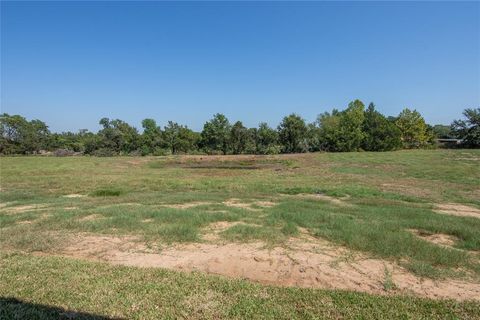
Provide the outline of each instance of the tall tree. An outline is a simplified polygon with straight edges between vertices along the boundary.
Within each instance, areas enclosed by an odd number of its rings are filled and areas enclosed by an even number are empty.
[[[318,131],[319,149],[325,151],[340,151],[339,143],[341,135],[340,129],[340,113],[338,110],[334,109],[331,113],[327,112],[321,113],[317,118]]]
[[[247,145],[249,141],[249,133],[248,129],[244,126],[243,125],[241,121],[237,121],[236,123],[232,125],[230,133],[230,143],[232,150],[233,154],[240,154],[244,153],[247,147]]]
[[[328,151],[337,151],[341,152],[356,151],[360,149],[364,138],[363,126],[364,118],[364,104],[359,100],[355,100],[350,102],[347,108],[340,112],[335,109],[330,113],[321,114],[318,118],[317,122],[319,127],[318,134],[320,135],[319,139],[320,149]]]
[[[138,149],[139,136],[137,129],[131,126],[127,123],[119,119],[111,120],[107,118],[102,118],[99,122],[104,128],[98,132],[99,140],[99,148],[109,150],[115,153],[125,153],[127,154]]]
[[[340,146],[339,151],[355,151],[360,149],[364,136],[363,132],[362,127],[364,120],[364,105],[361,101],[357,99],[349,103],[347,109],[342,112],[340,120]]]
[[[418,111],[405,108],[399,115],[396,120],[395,123],[400,130],[401,134],[402,143],[405,148],[419,148],[427,146],[431,140],[431,138],[426,122]]]
[[[263,122],[259,124],[259,127],[256,132],[256,147],[257,153],[264,154],[278,154],[281,150],[279,143],[279,139],[278,134],[273,128],[269,127],[267,123]]]
[[[7,154],[28,154],[35,153],[48,148],[48,144],[50,133],[48,127],[44,122],[37,120],[27,121],[24,117],[17,115],[10,115],[5,113],[0,116],[0,152]]]
[[[299,116],[300,115],[292,114],[291,115],[284,117],[282,121],[278,127],[279,139],[280,143],[282,144],[283,152],[290,153],[300,152],[304,152],[308,150],[308,146],[306,144],[307,132],[308,130],[304,119]]]
[[[399,129],[382,114],[375,110],[375,105],[371,102],[365,113],[363,127],[363,131],[365,135],[362,145],[362,149],[369,151],[387,151],[399,149],[401,146],[401,133]]]
[[[470,109],[465,109],[463,113],[465,119],[456,120],[452,123],[451,127],[453,135],[462,140],[462,145],[466,147],[473,148],[480,148],[480,108]]]
[[[196,137],[192,130],[189,129],[185,126],[180,125],[177,123],[172,121],[168,121],[168,125],[164,127],[163,133],[165,146],[169,148],[172,154],[175,154],[179,152],[187,153],[189,151],[193,150],[196,142]]]
[[[227,154],[230,148],[230,124],[227,118],[222,114],[216,113],[210,121],[207,121],[204,125],[201,135],[203,145],[207,151],[214,152],[220,151],[224,154]]]
[[[160,127],[156,125],[156,120],[147,118],[142,121],[143,132],[141,136],[142,152],[144,154],[150,154],[154,152],[158,148],[162,145],[163,142],[162,137],[162,133]]]

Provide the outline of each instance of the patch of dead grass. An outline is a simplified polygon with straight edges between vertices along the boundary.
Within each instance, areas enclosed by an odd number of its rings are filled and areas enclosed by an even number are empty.
[[[344,200],[349,199],[346,197],[342,198],[338,198],[319,193],[311,194],[304,193],[300,193],[300,194],[293,195],[293,197],[307,199],[319,200],[320,201],[329,202],[335,205],[340,206],[351,206],[353,205],[349,203]],[[291,197],[291,194],[287,196]]]
[[[164,207],[176,209],[188,209],[200,206],[209,205],[213,204],[211,202],[197,201],[195,202],[190,202],[178,204],[163,204],[160,206]]]
[[[17,214],[26,212],[31,211],[39,211],[44,210],[49,208],[51,206],[48,204],[33,204],[29,205],[24,205],[2,208],[2,212],[3,211],[10,214]]]
[[[84,222],[85,221],[92,221],[97,220],[104,219],[104,216],[103,216],[99,214],[92,214],[85,216],[77,220]]]
[[[246,202],[236,198],[232,198],[226,200],[222,202],[222,204],[228,207],[240,208],[243,209],[251,211],[260,211],[264,208],[268,208],[272,207],[276,205],[276,203],[269,201],[256,201]],[[260,207],[261,208],[256,208],[256,207]]]
[[[434,208],[434,211],[439,213],[452,215],[456,216],[473,217],[480,218],[480,209],[473,207],[465,205],[454,203],[445,203],[443,204],[436,204]]]
[[[86,197],[86,195],[78,194],[69,194],[67,195],[62,196],[65,198],[77,198]]]

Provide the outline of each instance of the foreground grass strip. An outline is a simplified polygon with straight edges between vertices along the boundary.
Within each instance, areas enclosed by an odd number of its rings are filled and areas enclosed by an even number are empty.
[[[33,319],[55,319],[72,315],[78,318],[94,319],[117,318],[140,319],[169,319],[173,318],[206,319],[210,318],[221,319],[259,318],[276,319],[301,319],[324,318],[351,319],[480,319],[480,305],[476,302],[436,301],[411,297],[391,296],[378,296],[349,292],[263,286],[239,280],[231,280],[194,273],[189,274],[157,269],[140,269],[51,257],[37,257],[29,255],[0,253],[0,319],[8,319],[19,317]]]

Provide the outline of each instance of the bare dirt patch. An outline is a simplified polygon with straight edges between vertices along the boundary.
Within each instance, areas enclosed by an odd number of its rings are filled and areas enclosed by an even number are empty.
[[[86,197],[86,195],[78,194],[69,194],[67,195],[62,196],[65,198],[77,198]]]
[[[114,264],[142,267],[158,267],[186,271],[199,271],[274,285],[353,290],[379,294],[389,294],[393,293],[410,294],[432,298],[449,298],[459,300],[471,299],[480,301],[480,284],[471,281],[449,280],[434,281],[427,279],[420,279],[396,264],[378,259],[372,259],[333,245],[325,240],[317,239],[311,236],[290,239],[285,247],[266,249],[263,243],[250,243],[246,244],[232,243],[221,244],[201,243],[172,246],[159,251],[149,249],[135,238],[88,235],[76,235],[60,253],[65,256],[105,261]],[[385,271],[387,267],[396,289],[385,291],[384,284],[386,280]],[[231,226],[227,222],[217,223],[218,230]]]
[[[455,245],[455,244],[459,239],[456,237],[451,235],[438,233],[430,233],[422,231],[423,230],[409,229],[411,230],[407,230],[423,240],[430,242],[434,244],[444,246],[451,247]]]
[[[206,205],[210,205],[213,203],[209,202],[205,202],[200,201],[196,202],[191,202],[179,204],[163,204],[160,206],[164,207],[176,209],[187,209],[200,206]]]
[[[336,205],[341,206],[351,206],[351,204],[345,201],[349,197],[339,198],[338,198],[319,193],[308,194],[306,193],[300,193],[302,194],[298,194],[294,195],[294,197],[317,200],[322,201],[329,202]]]
[[[79,221],[92,221],[101,219],[105,218],[101,215],[99,214],[91,214],[86,216],[85,216],[79,219]]]
[[[240,208],[245,209],[251,211],[261,211],[261,208],[269,208],[272,207],[276,205],[276,203],[269,201],[261,201],[245,202],[241,200],[236,198],[232,198],[224,201],[223,204],[228,207]],[[256,207],[260,207],[260,208],[256,208]]]
[[[47,204],[34,204],[30,205],[26,205],[16,206],[4,208],[1,210],[7,213],[14,214],[22,213],[30,211],[38,211],[43,210],[48,208],[50,206]]]
[[[24,225],[28,225],[33,223],[33,221],[29,220],[23,220],[25,221],[21,221],[17,222],[17,224]]]
[[[453,215],[458,216],[473,217],[480,218],[480,209],[473,207],[465,205],[453,203],[446,203],[444,204],[439,204],[435,205],[434,211],[439,213]]]
[[[480,161],[480,157],[462,157],[458,158],[453,159],[455,160],[468,161]]]

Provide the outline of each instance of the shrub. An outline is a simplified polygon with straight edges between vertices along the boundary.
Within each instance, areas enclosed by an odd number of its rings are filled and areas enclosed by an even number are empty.
[[[100,197],[116,196],[120,196],[123,192],[122,190],[115,188],[101,188],[94,191],[90,194],[91,196]]]

